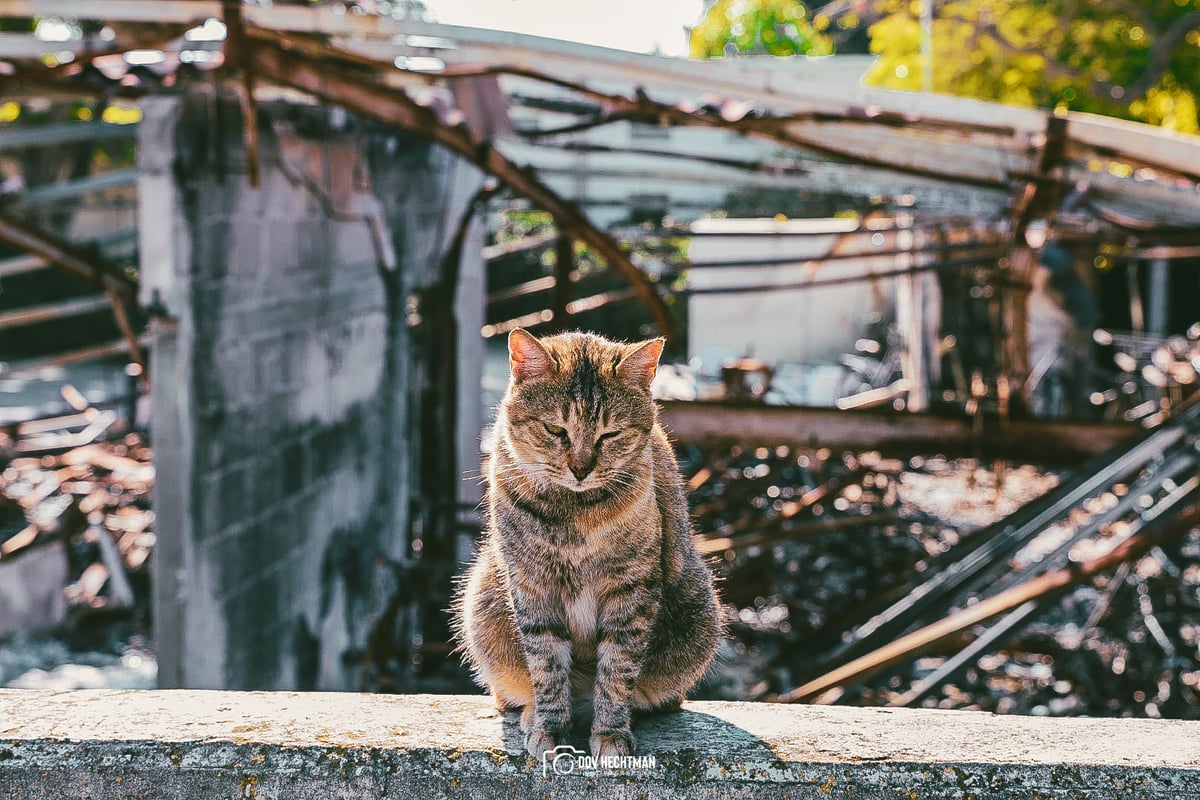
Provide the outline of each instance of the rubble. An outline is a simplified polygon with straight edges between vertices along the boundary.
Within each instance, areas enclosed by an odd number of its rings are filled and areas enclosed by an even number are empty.
[[[731,640],[704,696],[743,699],[787,698],[787,692],[864,653],[851,647],[886,605],[941,575],[990,530],[1011,533],[1004,517],[1021,510],[1040,535],[982,560],[992,571],[986,582],[940,607],[926,606],[896,629],[882,629],[875,647],[891,643],[918,624],[930,625],[955,608],[979,610],[985,599],[1000,591],[1026,592],[1008,627],[989,619],[952,631],[903,660],[816,695],[802,694],[807,701],[977,709],[1006,713],[1196,717],[1200,670],[1195,615],[1200,574],[1192,562],[1200,552],[1200,536],[1186,507],[1196,488],[1187,467],[1195,451],[1190,419],[1176,449],[1152,435],[1140,445],[1148,460],[1126,459],[1103,481],[1093,481],[1098,464],[1073,473],[940,458],[884,459],[877,454],[734,447],[720,454],[680,445],[681,460],[692,479],[692,498],[703,542],[719,555]],[[1173,536],[1137,537],[1168,509],[1182,509]],[[784,515],[797,500],[826,486],[835,488],[800,514]],[[750,519],[728,517],[730,507],[753,509]],[[1039,512],[1050,505],[1062,512],[1054,521]],[[773,536],[750,533],[765,527]]]
[[[45,595],[44,604],[61,609],[59,614],[23,617],[0,634],[64,626],[71,645],[105,647],[144,627],[149,619],[150,555],[155,544],[154,515],[149,503],[154,474],[150,449],[143,434],[129,429],[116,412],[88,407],[71,414],[29,421],[7,428],[0,442],[0,516],[0,571],[13,576],[25,574]],[[61,564],[57,577],[47,577],[45,564]],[[14,576],[5,581],[10,590],[17,585]]]

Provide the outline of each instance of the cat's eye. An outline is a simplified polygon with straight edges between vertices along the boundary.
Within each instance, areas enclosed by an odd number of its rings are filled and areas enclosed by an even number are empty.
[[[596,443],[598,445],[603,442],[610,439],[615,438],[619,432],[615,431],[609,431],[601,434],[597,436]]]
[[[563,427],[549,423],[543,423],[547,432],[554,436],[561,438],[565,438],[567,432]]]

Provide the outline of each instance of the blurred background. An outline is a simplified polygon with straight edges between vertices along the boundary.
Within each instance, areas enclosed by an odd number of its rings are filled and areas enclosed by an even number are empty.
[[[689,489],[699,546],[720,577],[729,636],[698,698],[984,709],[1009,714],[1200,717],[1200,409],[1194,396],[1200,367],[1200,5],[1190,0],[1115,0],[1101,5],[1023,0],[741,0],[554,4],[547,2],[133,2],[0,0],[0,685],[476,692],[450,642],[445,607],[477,539],[492,412],[507,381],[506,333],[585,329],[626,340],[666,334],[669,346],[654,387]]]

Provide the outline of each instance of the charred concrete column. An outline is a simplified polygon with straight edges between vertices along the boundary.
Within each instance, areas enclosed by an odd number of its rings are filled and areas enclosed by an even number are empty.
[[[160,541],[155,568],[155,618],[163,687],[358,689],[358,665],[368,632],[396,585],[396,566],[411,558],[410,519],[425,434],[413,424],[428,396],[412,391],[424,355],[412,345],[415,333],[434,338],[448,332],[424,329],[411,299],[439,279],[438,266],[448,229],[461,217],[466,201],[456,184],[480,180],[475,170],[427,143],[351,117],[341,110],[274,100],[259,104],[259,186],[250,186],[237,96],[199,86],[179,98],[149,102],[140,140],[143,302],[158,312],[152,369],[162,371],[154,389],[151,421],[158,481],[155,499]]]

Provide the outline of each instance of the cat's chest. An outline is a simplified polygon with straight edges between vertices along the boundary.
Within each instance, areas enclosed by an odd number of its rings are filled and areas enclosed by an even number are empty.
[[[594,551],[586,547],[564,548],[558,555],[565,558],[562,580],[558,587],[558,601],[573,640],[578,643],[586,643],[594,640],[597,631],[601,597],[612,567]]]
[[[583,585],[578,587],[576,592],[567,594],[563,599],[564,615],[573,640],[580,642],[589,642],[594,641],[597,628],[599,612],[599,598],[597,588],[593,585]]]

